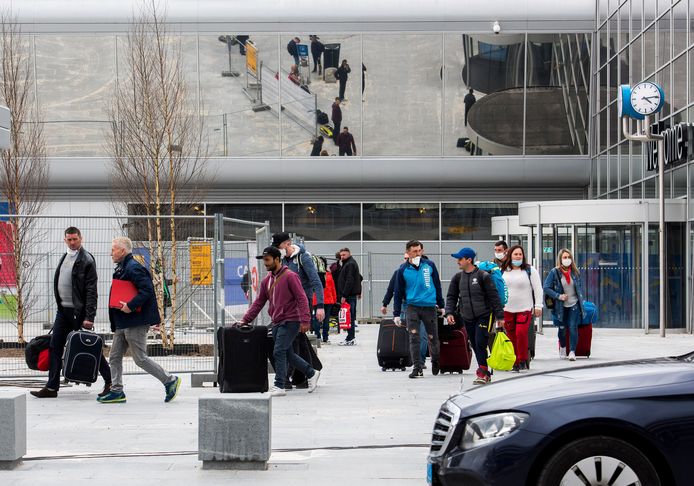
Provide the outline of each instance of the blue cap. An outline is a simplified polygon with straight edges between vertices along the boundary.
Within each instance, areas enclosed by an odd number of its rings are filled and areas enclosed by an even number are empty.
[[[476,257],[476,253],[472,248],[468,247],[464,247],[456,253],[455,254],[451,254],[451,256],[457,259],[465,258],[468,259],[473,259]]]

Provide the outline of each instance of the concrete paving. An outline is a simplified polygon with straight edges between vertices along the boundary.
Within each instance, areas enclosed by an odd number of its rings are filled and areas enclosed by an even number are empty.
[[[40,483],[86,485],[96,481],[134,485],[235,483],[261,485],[349,484],[424,485],[426,459],[433,421],[441,403],[461,388],[460,375],[432,376],[428,373],[423,379],[409,380],[405,372],[382,372],[377,365],[375,353],[377,325],[362,325],[357,336],[358,346],[344,348],[335,345],[342,337],[332,336],[334,344],[318,350],[325,367],[318,390],[313,394],[294,389],[286,397],[273,399],[273,451],[270,471],[254,472],[207,471],[197,459],[197,401],[200,396],[217,393],[216,389],[191,389],[189,376],[184,376],[184,385],[178,398],[170,404],[165,404],[163,387],[150,376],[126,376],[127,405],[100,405],[95,400],[97,389],[75,387],[63,390],[57,400],[28,398],[28,452],[26,460],[14,471],[0,472],[0,484],[25,485]],[[664,339],[636,331],[595,330],[592,358],[574,363],[558,361],[556,347],[556,332],[551,328],[538,337],[538,357],[533,363],[533,372],[629,358],[681,354],[694,350],[694,336],[675,333]],[[515,375],[498,371],[494,380],[507,379]],[[465,372],[463,387],[471,387],[471,373]]]

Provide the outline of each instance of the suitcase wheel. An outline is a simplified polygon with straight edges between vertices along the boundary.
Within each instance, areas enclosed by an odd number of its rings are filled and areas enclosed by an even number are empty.
[[[388,370],[387,369],[386,367],[382,367],[382,371],[384,372]]]
[[[400,370],[402,371],[406,371],[406,368],[405,367],[401,367]]]

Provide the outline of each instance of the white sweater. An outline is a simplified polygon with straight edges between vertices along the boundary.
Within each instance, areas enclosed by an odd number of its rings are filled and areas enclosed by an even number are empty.
[[[505,281],[508,291],[508,301],[504,309],[506,312],[515,313],[529,311],[533,309],[533,295],[534,293],[535,308],[539,309],[543,309],[543,289],[540,277],[536,269],[531,266],[531,274],[529,279],[527,272],[521,269],[515,270],[508,270],[503,273],[503,277]]]

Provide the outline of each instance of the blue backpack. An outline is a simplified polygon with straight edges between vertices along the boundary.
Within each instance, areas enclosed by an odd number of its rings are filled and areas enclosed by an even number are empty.
[[[581,325],[589,325],[596,324],[598,320],[598,312],[597,308],[595,304],[589,301],[583,301],[583,309],[584,313]]]
[[[477,265],[479,269],[489,273],[497,289],[501,302],[502,306],[506,305],[508,301],[508,290],[500,268],[494,263],[490,261],[486,261],[482,262],[478,262]]]

